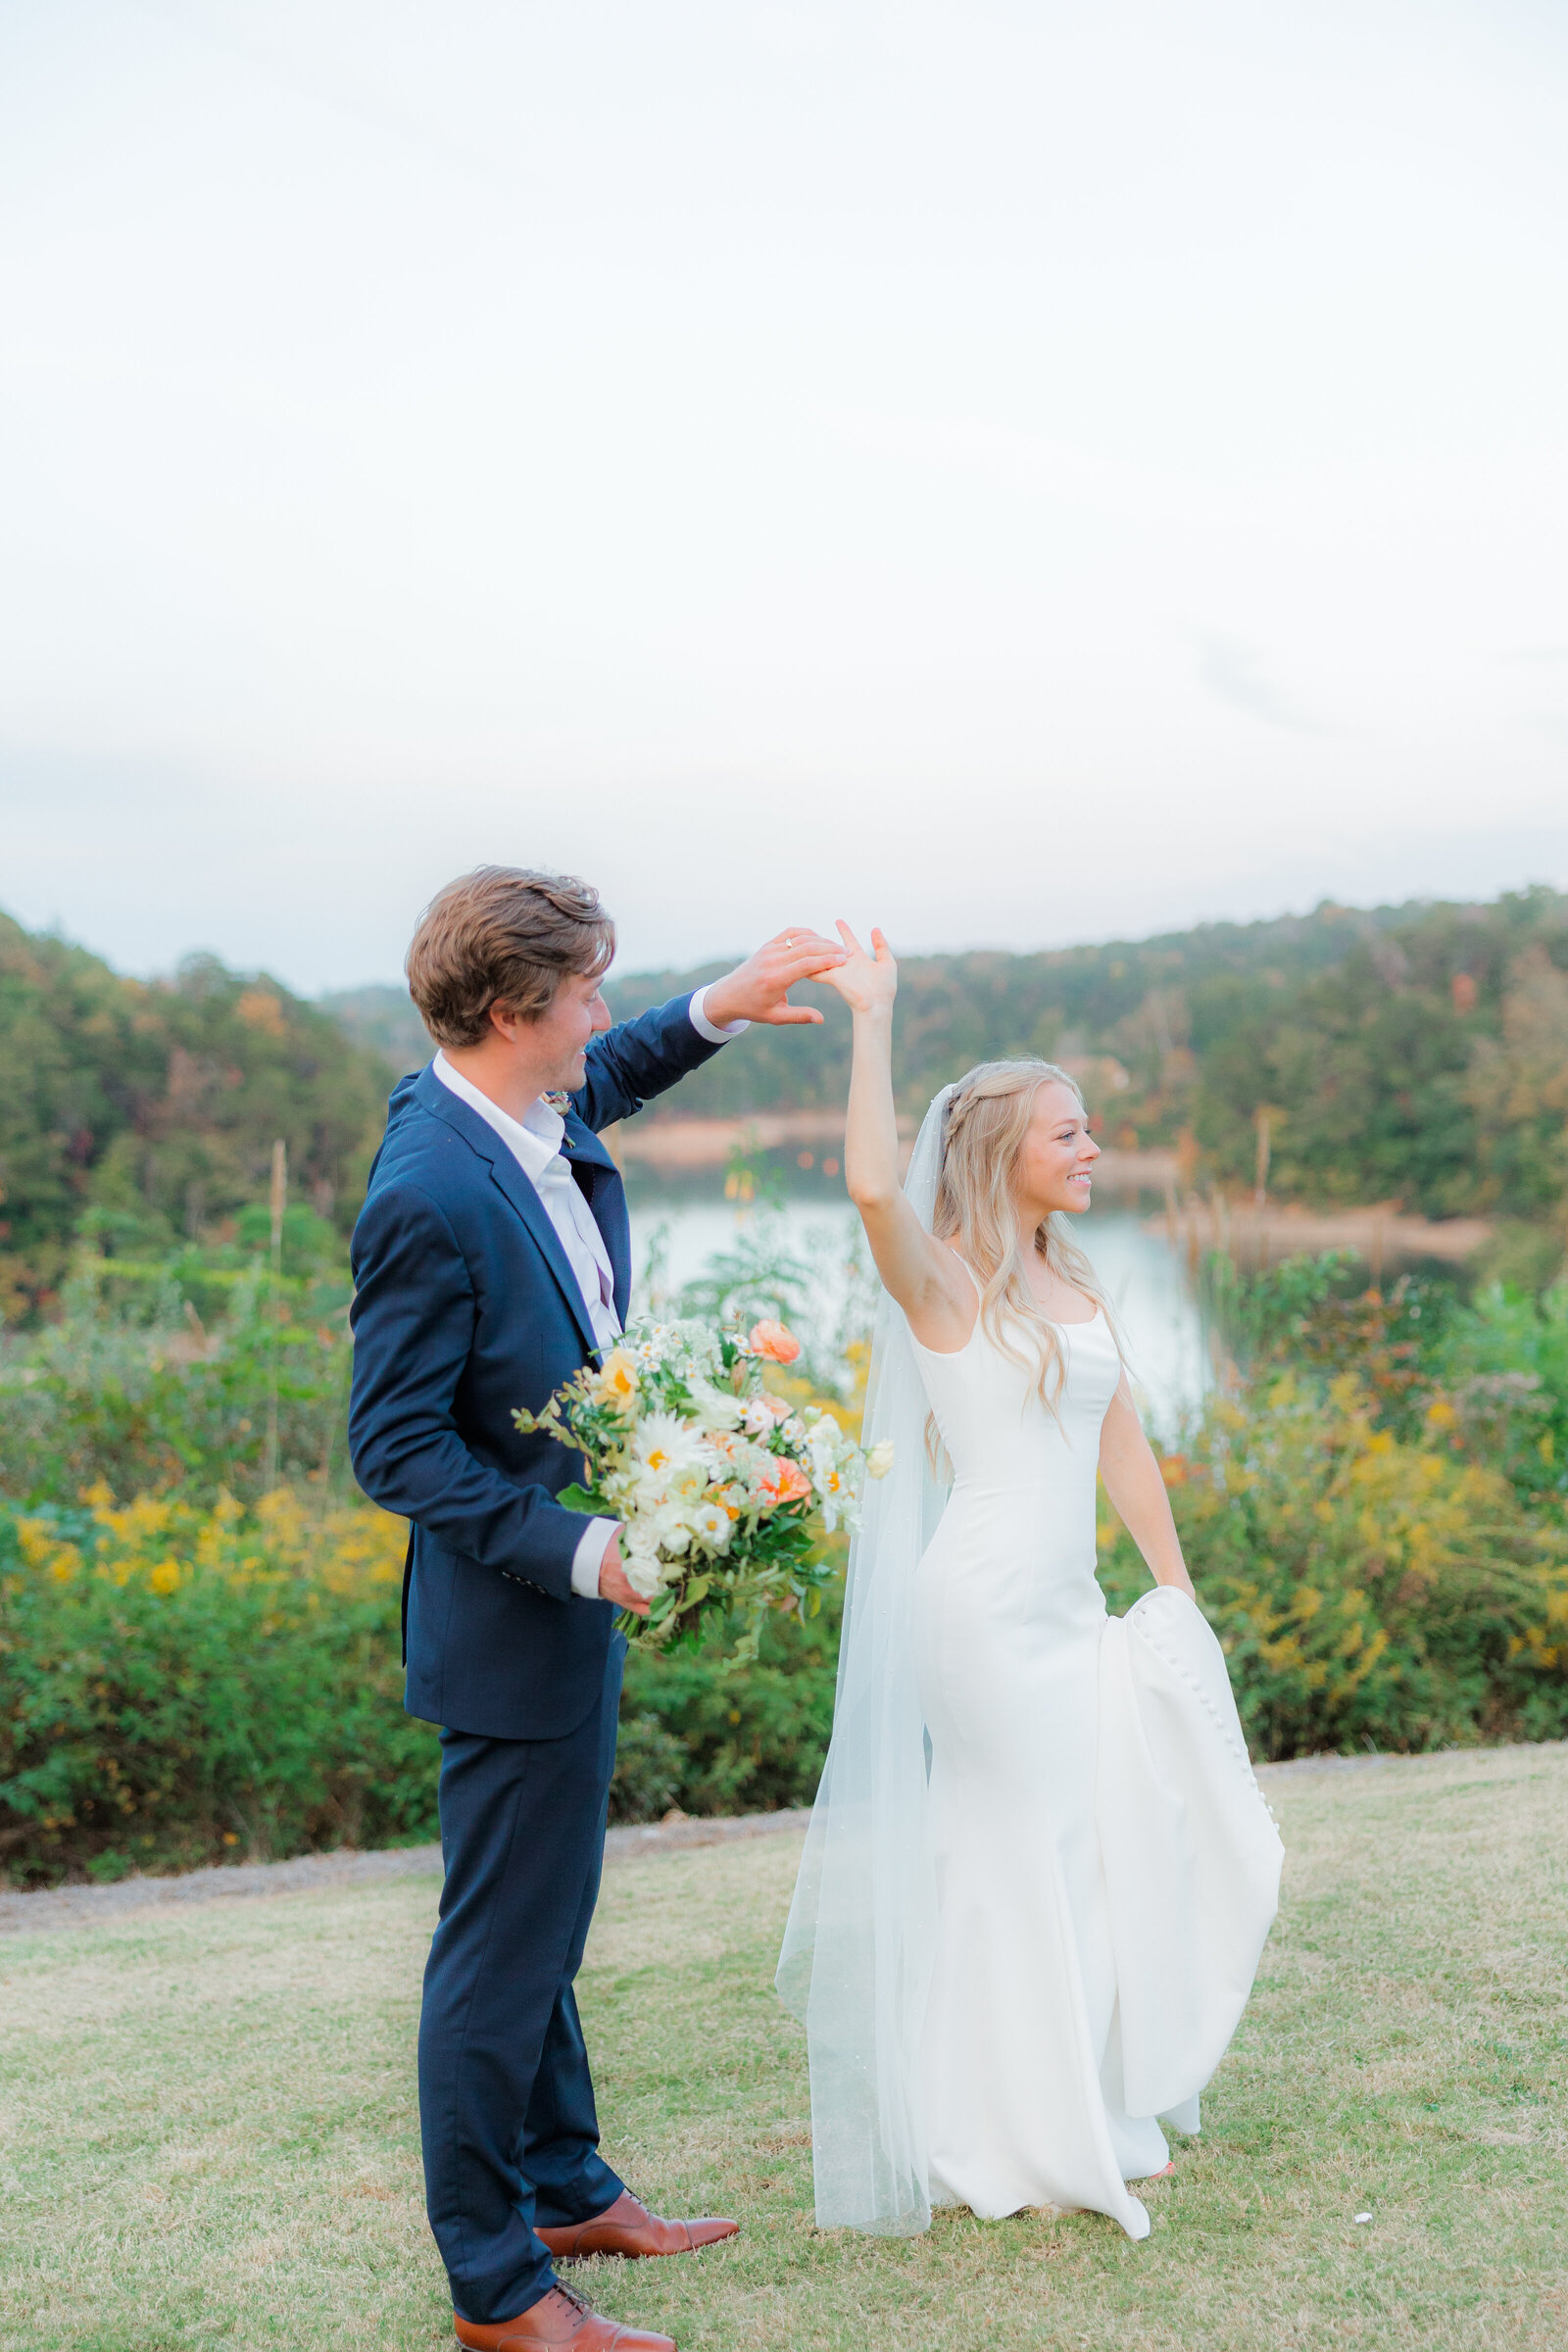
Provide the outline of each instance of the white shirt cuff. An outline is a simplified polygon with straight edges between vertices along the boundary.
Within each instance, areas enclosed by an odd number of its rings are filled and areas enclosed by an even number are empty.
[[[600,1599],[600,1577],[603,1560],[611,1536],[617,1532],[618,1522],[606,1518],[596,1518],[590,1521],[573,1556],[570,1577],[572,1592],[584,1597]]]
[[[693,1025],[701,1036],[710,1043],[721,1044],[739,1035],[751,1025],[749,1021],[742,1019],[724,1027],[717,1026],[706,1016],[706,1001],[709,991],[706,986],[694,994],[689,1004],[689,1014]]]

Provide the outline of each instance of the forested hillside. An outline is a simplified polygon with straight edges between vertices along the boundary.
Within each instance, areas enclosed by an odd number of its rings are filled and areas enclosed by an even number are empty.
[[[978,1059],[1029,1052],[1082,1065],[1102,1134],[1128,1147],[1174,1143],[1190,1132],[1208,1173],[1226,1183],[1250,1182],[1256,1166],[1258,1114],[1267,1116],[1275,1193],[1327,1202],[1394,1199],[1432,1216],[1490,1209],[1526,1219],[1558,1213],[1568,1194],[1568,898],[1541,888],[1483,906],[1416,906],[1364,912],[1325,905],[1310,916],[1250,925],[1213,925],[1154,939],[1025,956],[985,954],[907,959],[902,966],[897,1072],[905,1107],[919,1110],[937,1087]],[[823,1030],[766,1032],[717,1058],[681,1090],[682,1111],[731,1112],[843,1102],[848,1075],[850,1024],[832,992],[818,991],[827,1018]],[[617,1013],[654,1002],[704,975],[663,973],[610,984]]]
[[[906,957],[902,963],[900,1063],[911,1102],[924,1099],[956,1070],[983,1056],[1037,1051],[1093,1054],[1115,1036],[1126,1054],[1160,1057],[1187,1047],[1190,1022],[1183,1005],[1193,991],[1230,980],[1296,983],[1339,964],[1357,942],[1376,939],[1423,910],[1409,907],[1363,911],[1325,905],[1311,914],[1245,925],[1215,924],[1152,939],[1021,955],[983,953]],[[681,1089],[680,1109],[696,1116],[836,1105],[845,1100],[850,1026],[831,991],[801,992],[829,1015],[824,1030],[754,1033],[743,1055],[722,1055]],[[368,986],[319,1000],[353,1036],[403,1069],[418,1066],[432,1051],[416,1012],[401,985]],[[712,963],[611,977],[605,993],[618,1019],[718,976],[729,964]]]
[[[1288,993],[1340,963],[1361,943],[1379,939],[1403,919],[1403,909],[1360,911],[1326,906],[1311,915],[1247,925],[1217,924],[1150,939],[1021,955],[984,952],[902,959],[897,1053],[899,1083],[908,1108],[922,1107],[935,1088],[979,1059],[1021,1054],[1078,1057],[1112,1055],[1126,1068],[1140,1110],[1153,1132],[1192,1077],[1194,1050],[1226,1025],[1238,998],[1261,986]],[[828,1016],[822,1031],[765,1033],[748,1040],[746,1055],[720,1055],[682,1090],[682,1108],[732,1111],[842,1104],[848,1080],[851,1024],[831,990],[806,991]],[[611,980],[607,993],[619,1015],[716,974],[715,966]]]
[[[155,1256],[189,1239],[220,1238],[236,1211],[266,1197],[272,1141],[286,1140],[294,1195],[346,1232],[353,1220],[385,1107],[385,1069],[328,1016],[265,976],[241,976],[207,956],[187,959],[172,980],[146,983],[123,978],[83,948],[29,933],[0,914],[0,1307],[12,1321],[49,1306],[84,1220],[109,1253]]]
[[[1182,1143],[1194,1172],[1231,1186],[1253,1181],[1260,1117],[1267,1123],[1274,1195],[1326,1202],[1396,1199],[1431,1216],[1476,1211],[1559,1225],[1568,1206],[1568,897],[1539,888],[1487,905],[1318,909],[1310,915],[1030,955],[977,953],[904,961],[897,1071],[905,1106],[917,1111],[938,1086],[977,1059],[1027,1051],[1074,1062],[1105,1139],[1129,1147]],[[83,1219],[109,1254],[154,1256],[183,1241],[221,1239],[235,1213],[264,1198],[272,1138],[287,1139],[294,1194],[347,1231],[380,1126],[389,1075],[428,1058],[429,1045],[402,989],[370,986],[310,1005],[268,977],[231,973],[212,957],[189,958],[168,982],[127,981],[89,952],[0,919],[0,1296],[11,1318],[47,1307]],[[680,1113],[717,1115],[843,1104],[851,1032],[838,999],[821,990],[822,1029],[756,1030],[681,1087]],[[716,974],[715,966],[611,979],[611,1005],[622,1016]]]
[[[1246,925],[1216,924],[1148,940],[1027,955],[977,954],[908,958],[903,963],[897,1066],[904,1106],[918,1111],[938,1086],[977,1059],[1029,1052],[1075,1062],[1105,1136],[1131,1148],[1194,1138],[1203,1171],[1226,1184],[1250,1184],[1256,1168],[1259,1114],[1267,1119],[1274,1193],[1323,1202],[1396,1199],[1432,1216],[1485,1209],[1523,1219],[1558,1216],[1568,1192],[1568,898],[1541,888],[1482,906],[1418,905],[1362,911],[1325,905],[1310,915]],[[842,1104],[848,1080],[850,1022],[831,991],[811,992],[828,1016],[821,1030],[756,1031],[681,1087],[680,1113],[717,1115]],[[365,1035],[398,1039],[411,1058],[422,1057],[407,1001],[391,990],[359,992],[352,1010]],[[612,979],[606,992],[620,1016],[715,975],[711,966]]]

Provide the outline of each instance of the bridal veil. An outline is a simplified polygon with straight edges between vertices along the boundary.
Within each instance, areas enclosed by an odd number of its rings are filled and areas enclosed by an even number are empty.
[[[925,1441],[928,1403],[905,1314],[884,1291],[876,1319],[864,1423],[864,1444],[894,1443],[894,1467],[866,1489],[862,1528],[851,1544],[832,1740],[813,1810],[775,1982],[784,2003],[807,2028],[810,2058],[816,2216],[819,2227],[912,2235],[930,2227],[928,2152],[921,2099],[920,2046],[936,1934],[936,1884],[927,1806],[928,1760],[913,1643],[915,1572],[944,1508],[948,1492],[931,1467]],[[936,1096],[922,1124],[905,1184],[906,1196],[928,1231],[933,1221],[950,1087]]]

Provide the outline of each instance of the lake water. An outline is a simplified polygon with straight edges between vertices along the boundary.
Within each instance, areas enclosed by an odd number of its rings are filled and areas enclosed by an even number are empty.
[[[700,1274],[716,1254],[731,1252],[748,1235],[767,1235],[811,1270],[810,1299],[803,1321],[826,1337],[840,1328],[856,1294],[855,1245],[859,1229],[854,1210],[839,1193],[790,1196],[775,1209],[738,1209],[725,1201],[716,1176],[710,1188],[667,1190],[633,1181],[629,1188],[635,1273],[645,1303],[651,1271],[661,1292],[673,1292]],[[1141,1212],[1125,1204],[1089,1210],[1074,1228],[1105,1286],[1121,1324],[1147,1419],[1162,1434],[1169,1434],[1200,1399],[1208,1383],[1208,1357],[1200,1311],[1184,1258],[1160,1233],[1146,1231]]]

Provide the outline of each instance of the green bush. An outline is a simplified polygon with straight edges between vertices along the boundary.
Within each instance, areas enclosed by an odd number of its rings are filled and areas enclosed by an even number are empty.
[[[353,1495],[345,1434],[351,1351],[346,1321],[347,1281],[335,1277],[284,1278],[273,1294],[263,1262],[250,1259],[228,1269],[192,1268],[177,1260],[122,1276],[114,1262],[81,1255],[64,1294],[62,1318],[11,1350],[0,1367],[0,1494],[17,1501],[70,1506],[86,1487],[106,1483],[116,1494],[178,1494],[209,1505],[223,1492],[254,1500],[266,1490],[269,1411],[275,1382],[278,1441],[275,1483],[313,1484],[325,1492]],[[226,1312],[210,1330],[186,1306],[194,1289],[220,1284]]]
[[[1502,1471],[1475,1458],[1452,1402],[1432,1396],[1413,1439],[1377,1426],[1378,1392],[1347,1374],[1319,1387],[1285,1373],[1243,1396],[1214,1400],[1187,1452],[1167,1455],[1162,1463],[1183,1544],[1202,1603],[1226,1649],[1243,1721],[1255,1753],[1268,1757],[1367,1746],[1419,1750],[1491,1739],[1545,1739],[1568,1734],[1568,1543],[1561,1528],[1532,1518]],[[1125,1607],[1149,1581],[1130,1540],[1114,1522],[1102,1528],[1102,1574],[1112,1608]]]
[[[435,1833],[435,1733],[402,1712],[397,1618],[404,1535],[399,1523],[364,1506],[310,1524],[290,1494],[278,1493],[248,1513],[225,1497],[212,1510],[146,1498],[118,1511],[103,1492],[76,1511],[0,1512],[0,1854],[14,1883],[48,1883],[83,1870],[98,1876],[237,1858],[270,1858],[325,1846],[391,1844]]]
[[[676,1803],[689,1814],[730,1814],[808,1804],[814,1795],[831,1730],[836,1674],[837,1601],[806,1624],[793,1615],[768,1618],[756,1662],[736,1661],[733,1631],[714,1625],[705,1641],[663,1652],[633,1649],[627,1658],[621,1721],[661,1727],[681,1758]]]
[[[1221,1637],[1253,1750],[1271,1758],[1319,1749],[1407,1748],[1568,1735],[1568,1536],[1561,1509],[1564,1302],[1493,1293],[1441,1318],[1433,1345],[1412,1340],[1411,1304],[1323,1293],[1299,1273],[1259,1305],[1253,1380],[1215,1399],[1184,1451],[1164,1456],[1165,1477],[1203,1605]],[[25,1510],[0,1505],[0,1862],[15,1884],[429,1837],[436,1831],[437,1740],[403,1713],[397,1624],[404,1529],[379,1512],[282,1490],[242,1503],[218,1485],[187,1368],[170,1368],[167,1412],[187,1396],[184,1433],[206,1477],[117,1508],[107,1484]],[[612,1817],[627,1821],[802,1805],[812,1798],[832,1725],[837,1606],[812,1619],[770,1617],[755,1660],[736,1656],[732,1629],[628,1658]],[[1109,1519],[1101,1531],[1101,1572],[1111,1607],[1124,1608],[1149,1582],[1129,1538]],[[132,1411],[82,1364],[73,1378],[79,1430],[96,1392],[109,1415]],[[143,1459],[149,1441],[113,1419],[120,1460]],[[1299,1359],[1284,1369],[1270,1316]],[[76,1462],[103,1460],[84,1440]]]
[[[1475,1451],[1503,1469],[1523,1501],[1546,1512],[1568,1513],[1568,1283],[1558,1283],[1543,1293],[1493,1283],[1443,1331],[1434,1349],[1434,1376],[1453,1403],[1460,1431]]]
[[[686,1752],[680,1740],[652,1714],[627,1715],[623,1707],[610,1803],[611,1820],[619,1823],[647,1823],[659,1820],[679,1801],[685,1776]]]
[[[404,1714],[398,1630],[404,1527],[366,1505],[312,1515],[285,1490],[247,1509],[225,1494],[209,1507],[186,1496],[143,1496],[121,1509],[101,1487],[75,1508],[0,1509],[0,1863],[14,1885],[285,1855],[334,1846],[395,1843],[436,1835],[437,1740],[431,1728]],[[703,1647],[630,1656],[612,1811],[615,1820],[655,1820],[675,1804],[690,1813],[760,1809],[810,1800],[832,1716],[834,1623],[828,1611],[809,1626],[781,1618],[765,1632],[757,1664],[739,1667],[716,1629]]]
[[[1539,1290],[1491,1281],[1466,1301],[1455,1280],[1401,1276],[1387,1290],[1364,1287],[1364,1267],[1349,1253],[1333,1252],[1314,1257],[1298,1256],[1265,1271],[1245,1272],[1219,1252],[1202,1266],[1201,1295],[1212,1328],[1240,1368],[1242,1387],[1254,1391],[1290,1371],[1321,1396],[1337,1375],[1352,1378],[1374,1426],[1406,1441],[1420,1438],[1433,1405],[1453,1407],[1447,1446],[1505,1473],[1523,1506],[1551,1520],[1568,1512],[1568,1282]]]

